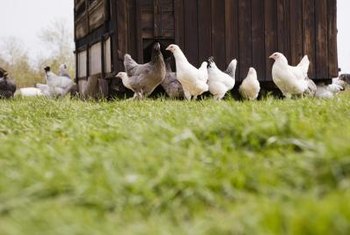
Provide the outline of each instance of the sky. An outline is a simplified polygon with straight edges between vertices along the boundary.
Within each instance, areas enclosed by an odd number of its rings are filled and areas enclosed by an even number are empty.
[[[0,0],[0,7],[1,11],[0,16],[0,41],[15,37],[19,39],[23,44],[24,48],[26,48],[32,58],[42,54],[46,55],[45,51],[40,51],[44,48],[40,44],[41,42],[38,37],[39,34],[44,28],[49,26],[52,22],[57,20],[67,22],[67,27],[71,29],[73,34],[74,21],[73,19],[74,9],[73,11],[74,4],[74,0]]]
[[[12,37],[18,38],[22,41],[25,48],[27,48],[30,54],[33,58],[37,55],[45,53],[40,50],[40,40],[38,39],[38,35],[42,29],[48,26],[52,21],[57,20],[64,19],[73,31],[73,8],[74,0],[0,0],[0,7],[1,11],[0,16],[0,41],[5,38]],[[338,0],[338,48],[339,66],[342,70],[344,72],[350,73],[350,29],[349,24],[350,20],[350,16],[348,12],[350,9],[350,0]]]
[[[338,13],[337,11],[338,17],[337,21],[338,27],[338,52],[339,66],[342,70],[342,72],[346,73],[350,73],[350,44],[349,46],[350,40],[350,29],[349,25],[350,19],[349,11],[350,9],[350,1],[348,0],[339,0],[337,1],[338,7]]]

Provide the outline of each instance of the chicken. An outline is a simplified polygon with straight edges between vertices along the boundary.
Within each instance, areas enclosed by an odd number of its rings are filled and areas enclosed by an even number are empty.
[[[7,72],[4,68],[3,70],[0,66],[0,78],[4,78],[3,77],[7,76]]]
[[[316,93],[317,89],[317,86],[314,81],[310,79],[307,77],[306,79],[308,87],[306,91],[303,93],[307,96],[314,97]]]
[[[284,96],[289,98],[293,95],[299,95],[308,94],[313,95],[316,91],[316,86],[312,80],[308,78],[308,71],[310,62],[306,54],[297,66],[290,66],[286,57],[281,53],[277,52],[273,54],[268,58],[274,59],[275,61],[272,68],[272,75],[273,81],[279,89],[280,89]]]
[[[9,78],[7,72],[4,70],[0,68],[0,98],[12,98],[16,90],[16,85],[14,81]]]
[[[27,88],[22,88],[18,89],[15,93],[15,96],[29,97],[40,96],[44,96],[44,94],[41,89],[33,87],[25,87]]]
[[[138,84],[140,80],[144,79],[143,75],[142,74],[138,76],[127,76],[129,75],[125,72],[120,72],[114,77],[121,79],[124,87],[134,92],[134,95],[132,99],[137,100],[141,100],[145,98],[143,93],[142,90],[138,90],[134,89],[134,87],[138,87]]]
[[[16,86],[15,82],[8,78],[3,77],[1,78],[0,79],[0,98],[9,98],[13,97],[14,94],[16,90]]]
[[[348,89],[350,86],[350,74],[342,74],[337,78],[333,79],[333,83],[335,83],[341,85],[344,89]]]
[[[315,97],[325,99],[330,99],[334,97],[338,92],[336,88],[335,90],[334,87],[330,87],[332,86],[322,84],[317,87],[317,91],[316,92]]]
[[[327,85],[323,84],[319,84],[317,87],[317,91],[316,92],[315,97],[320,98],[332,98],[337,94],[345,90],[345,84],[340,81],[339,78],[334,78],[336,79],[333,79],[331,84]]]
[[[342,74],[339,76],[339,80],[341,80],[347,83],[348,84],[350,84],[350,74]]]
[[[58,95],[63,95],[63,89],[59,88],[60,87],[50,88],[48,84],[37,83],[36,85],[35,83],[35,88],[39,89],[42,93],[42,95],[46,96],[47,97],[56,97]],[[72,92],[72,89],[70,89],[70,92]],[[72,86],[74,87],[77,85]]]
[[[79,96],[80,94],[82,98],[86,99],[90,98],[94,98],[95,99],[104,97],[101,90],[99,85],[99,81],[102,77],[101,74],[98,74],[94,75],[90,75],[87,80],[83,80],[83,79],[79,81],[79,87],[76,86],[76,85],[72,87],[71,92],[75,90],[79,90]]]
[[[46,84],[37,83],[35,86],[37,88],[41,91],[44,96],[52,96],[51,93],[50,87]]]
[[[232,60],[227,69],[228,73],[226,73],[220,70],[216,65],[213,59],[213,57],[212,57],[208,59],[209,63],[208,70],[208,80],[209,90],[216,100],[221,100],[229,90],[233,89],[233,88],[235,84],[235,73],[237,64],[237,60],[236,59]]]
[[[318,98],[332,98],[337,94],[346,89],[348,85],[348,82],[350,82],[349,76],[348,79],[346,74],[343,74],[336,78],[334,78],[332,79],[332,83],[328,85],[323,84],[319,84],[317,87],[317,91],[315,96]]]
[[[170,59],[168,57],[168,61],[166,61],[166,75],[164,80],[161,84],[163,88],[167,94],[170,98],[184,98],[184,92],[181,83],[177,80],[176,75],[176,73],[172,71],[170,63]]]
[[[74,85],[74,82],[70,79],[68,77],[62,76],[58,76],[52,72],[49,70],[51,70],[49,66],[45,67],[45,71],[47,83],[50,89],[50,94],[53,96],[65,96],[70,90]]]
[[[253,100],[257,99],[258,96],[260,91],[260,84],[257,77],[257,73],[256,70],[252,67],[250,67],[247,76],[243,81],[239,89],[239,91],[241,95],[244,99]]]
[[[141,92],[135,90],[133,87],[134,84],[137,84],[139,77],[139,76],[131,76],[130,78],[126,72],[120,72],[114,77],[121,79],[124,86],[125,87],[130,90],[134,92],[134,96],[133,99],[141,99],[143,98]],[[141,76],[143,75],[139,75]]]
[[[171,51],[175,57],[176,63],[176,71],[177,69],[176,75],[177,79],[181,84],[183,88],[185,97],[188,101],[192,99],[196,100],[198,96],[205,92],[209,90],[208,83],[207,85],[208,77],[208,73],[207,69],[208,63],[203,61],[199,69],[195,68],[194,66],[190,64],[182,51],[177,45],[171,43],[166,50]]]
[[[232,77],[235,78],[236,70],[237,66],[237,62],[238,63],[236,59],[233,59],[228,66],[225,72],[226,73]]]
[[[58,75],[61,76],[67,77],[71,79],[70,74],[69,76],[68,68],[66,64],[61,64],[59,67],[59,71]]]
[[[156,87],[162,83],[164,79],[166,74],[166,70],[163,56],[161,52],[160,44],[156,43],[153,47],[151,61],[145,64],[139,64],[134,61],[128,53],[124,57],[124,64],[125,70],[128,76],[133,78],[131,83],[132,89],[135,93],[140,99],[147,97],[154,91]]]
[[[345,89],[342,85],[335,83],[331,83],[333,84],[330,84],[327,86],[329,90],[335,94],[345,90]]]

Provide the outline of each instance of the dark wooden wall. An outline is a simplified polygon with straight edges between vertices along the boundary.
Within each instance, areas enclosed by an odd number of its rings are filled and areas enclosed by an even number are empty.
[[[123,70],[122,60],[124,53],[129,53],[141,63],[145,57],[144,51],[154,39],[163,42],[164,46],[172,42],[178,44],[184,51],[190,62],[197,66],[210,56],[214,56],[219,66],[224,69],[233,58],[238,58],[237,81],[243,80],[250,66],[256,67],[260,81],[271,81],[271,69],[273,61],[268,58],[272,53],[278,51],[284,53],[291,64],[297,64],[304,54],[308,55],[311,61],[309,74],[312,79],[319,80],[329,79],[338,75],[336,18],[337,14],[336,0],[103,0],[109,5],[110,33],[112,37],[112,56],[113,70],[117,72]]]
[[[271,73],[272,61],[267,58],[275,51],[283,52],[292,64],[297,64],[304,54],[308,55],[311,61],[309,76],[314,79],[327,79],[338,76],[336,12],[336,0],[213,0],[175,0],[176,4],[175,12],[177,19],[176,42],[182,46],[190,61],[197,65],[209,56],[213,55],[221,68],[225,68],[233,58],[238,58],[238,80],[244,78],[250,66],[256,67],[260,81],[271,81]]]
[[[114,55],[113,62],[114,68],[119,71],[123,69],[123,65],[122,60],[125,53],[129,53],[140,63],[144,62],[145,55],[144,54],[147,47],[156,40],[163,42],[163,47],[171,42],[175,42],[175,25],[174,4],[173,0],[111,0],[111,15],[114,27],[113,28],[114,35],[113,57]]]

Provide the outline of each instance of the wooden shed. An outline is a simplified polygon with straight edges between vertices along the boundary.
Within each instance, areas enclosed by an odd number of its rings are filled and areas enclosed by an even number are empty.
[[[304,54],[308,55],[311,61],[309,76],[317,82],[329,82],[332,77],[338,76],[337,45],[337,0],[75,0],[75,31],[77,80],[86,80],[89,76],[96,75],[100,77],[100,86],[104,88],[104,93],[110,93],[110,78],[116,73],[123,70],[123,55],[128,52],[140,63],[149,60],[152,42],[159,41],[164,48],[171,43],[176,43],[181,47],[191,63],[197,66],[210,56],[214,56],[219,67],[225,68],[233,58],[238,58],[238,67],[236,79],[238,83],[245,77],[249,67],[253,65],[257,70],[259,79],[266,88],[272,85],[271,71],[272,61],[268,59],[269,55],[276,51],[284,53],[291,64],[296,64]]]

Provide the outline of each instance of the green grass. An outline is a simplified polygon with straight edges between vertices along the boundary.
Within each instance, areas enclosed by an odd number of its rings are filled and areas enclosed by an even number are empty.
[[[210,100],[192,102],[153,100],[138,102],[125,101],[103,102],[84,102],[76,100],[17,99],[0,102],[0,235],[27,234],[259,234],[350,234],[350,93],[344,93],[332,100],[277,100],[270,98],[257,102],[239,102],[232,100],[217,102]]]

